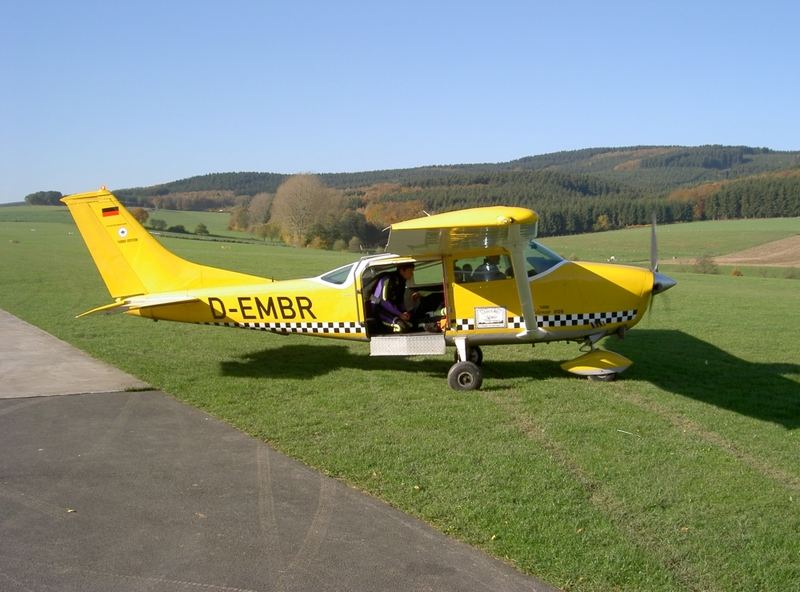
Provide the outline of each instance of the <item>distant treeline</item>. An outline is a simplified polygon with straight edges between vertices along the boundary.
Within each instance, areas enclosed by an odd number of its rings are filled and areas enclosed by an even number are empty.
[[[25,202],[30,205],[62,205],[60,200],[63,196],[61,192],[57,191],[41,191],[32,193],[25,196]]]
[[[155,186],[116,190],[115,195],[129,202],[135,201],[148,202],[156,197],[165,197],[173,193],[208,192],[215,192],[234,195],[246,195],[251,196],[264,192],[274,193],[280,184],[287,179],[289,175],[273,173],[241,172],[214,173],[193,177]]]
[[[641,168],[650,168],[694,167],[708,169],[730,169],[735,166],[752,160],[751,156],[758,154],[768,154],[772,152],[768,149],[764,148],[710,146],[680,151],[673,153],[659,155],[647,158],[641,160]]]
[[[763,148],[712,145],[696,147],[662,146],[640,146],[620,148],[593,148],[532,156],[501,163],[460,164],[348,173],[325,173],[316,175],[329,187],[346,190],[382,183],[393,183],[410,186],[426,186],[453,176],[541,171],[560,172],[567,174],[587,174],[644,190],[652,195],[665,194],[679,186],[769,172],[800,166],[800,152],[781,152]],[[117,195],[128,200],[179,193],[206,191],[230,191],[237,195],[253,196],[259,193],[273,193],[290,175],[274,173],[238,172],[234,173],[215,173],[193,177],[155,186],[116,190]]]
[[[202,191],[172,192],[154,195],[135,194],[131,196],[125,191],[115,192],[116,196],[127,204],[156,209],[199,211],[225,210],[240,205],[248,200],[250,196],[238,194],[231,190],[204,190]]]
[[[430,184],[416,189],[384,194],[379,201],[389,202],[414,200],[422,203],[427,212],[440,212],[467,207],[504,204],[528,207],[540,213],[540,232],[544,235],[560,235],[621,228],[649,223],[655,211],[660,221],[666,223],[728,218],[800,216],[800,168],[797,175],[766,175],[742,179],[719,185],[714,191],[678,200],[637,190],[626,186],[585,175],[569,175],[547,171],[447,177],[441,185]]]
[[[770,176],[742,179],[722,186],[720,190],[709,197],[704,204],[704,218],[711,219],[788,217],[800,217],[800,169],[797,174],[784,176]]]
[[[691,206],[684,203],[668,203],[666,199],[649,198],[640,192],[619,184],[583,175],[567,175],[560,172],[534,172],[448,177],[443,185],[433,185],[408,191],[384,194],[379,202],[420,201],[427,212],[443,212],[461,208],[491,205],[515,205],[534,209],[540,216],[540,234],[545,235],[559,235],[581,233],[596,230],[604,230],[648,223],[654,211],[658,211],[659,219],[668,222],[692,219]]]
[[[253,172],[208,174],[150,187],[116,190],[116,194],[128,205],[181,210],[230,210],[232,228],[252,231],[264,236],[283,237],[295,244],[333,245],[342,243],[369,246],[382,239],[379,230],[399,219],[481,205],[505,204],[528,207],[540,213],[540,228],[543,235],[573,234],[649,223],[654,211],[662,222],[751,217],[800,216],[800,152],[783,152],[762,148],[712,145],[696,147],[666,146],[638,146],[622,148],[593,148],[527,157],[503,163],[462,164],[352,173],[322,174],[306,180],[304,191],[328,197],[328,208],[337,210],[336,216],[313,216],[313,223],[287,231],[287,216],[274,216],[271,204],[282,186],[297,176]],[[49,191],[28,195],[27,203],[58,203],[61,193]],[[325,200],[316,200],[314,208],[326,209]]]

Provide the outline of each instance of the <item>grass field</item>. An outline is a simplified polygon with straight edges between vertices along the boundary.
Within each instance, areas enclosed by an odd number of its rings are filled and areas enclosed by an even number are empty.
[[[165,221],[168,226],[182,225],[189,233],[193,233],[198,224],[202,223],[206,225],[211,235],[241,239],[251,239],[251,235],[242,232],[232,231],[227,229],[230,218],[230,214],[226,212],[208,212],[188,211],[156,210],[150,212],[150,219],[160,219]],[[72,220],[66,207],[54,206],[29,206],[8,206],[0,207],[0,221],[35,222],[60,222],[72,225]]]
[[[228,224],[230,220],[230,214],[227,212],[209,212],[187,211],[159,210],[149,211],[150,219],[160,219],[166,222],[168,226],[183,225],[189,233],[193,233],[198,224],[205,224],[211,235],[238,238],[250,238],[249,234],[241,232],[228,230]]]
[[[110,316],[73,319],[74,315],[110,300],[79,236],[66,224],[44,221],[0,222],[0,306],[48,331],[308,463],[566,590],[800,590],[800,355],[795,339],[800,329],[800,283],[776,278],[674,274],[680,285],[656,299],[654,312],[624,339],[605,343],[636,362],[617,383],[590,383],[562,373],[557,362],[577,355],[575,345],[486,348],[484,390],[459,394],[449,390],[444,380],[451,358],[369,358],[366,345]],[[169,249],[194,260],[280,279],[319,273],[352,259],[348,254],[242,244],[221,244],[164,239]],[[645,229],[637,238],[609,233],[545,241],[566,255],[574,251],[584,258],[622,257],[620,245],[630,243],[630,257],[646,259],[649,238]],[[703,232],[723,249],[738,250],[748,241],[773,240],[793,227],[760,225],[761,238],[745,237],[744,226],[707,227]],[[669,249],[669,227],[662,227],[664,249]]]
[[[659,255],[661,262],[667,264],[673,259],[693,259],[704,255],[717,256],[739,251],[754,246],[800,233],[800,219],[795,218],[711,221],[666,225],[661,225],[657,227]],[[645,264],[649,262],[650,226],[637,228],[572,236],[546,238],[542,241],[561,254],[572,259],[604,261],[613,255],[620,262]]]

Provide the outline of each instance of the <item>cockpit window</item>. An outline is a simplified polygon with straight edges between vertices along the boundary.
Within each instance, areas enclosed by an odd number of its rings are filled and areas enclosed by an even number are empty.
[[[350,264],[331,271],[321,276],[320,279],[329,283],[340,285],[344,284],[347,280],[349,276],[354,264]]]
[[[548,270],[564,260],[561,256],[534,240],[530,240],[525,250],[524,255],[526,262],[526,268],[528,277],[532,277]]]
[[[506,254],[496,254],[492,255],[457,259],[454,263],[454,276],[457,283],[483,282],[508,279],[513,277],[513,272],[511,260]]]

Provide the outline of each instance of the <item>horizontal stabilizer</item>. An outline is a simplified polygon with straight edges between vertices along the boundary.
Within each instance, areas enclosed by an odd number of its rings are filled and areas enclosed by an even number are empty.
[[[91,314],[100,313],[108,314],[126,312],[133,310],[151,307],[171,304],[186,303],[200,300],[195,297],[168,295],[148,295],[128,298],[119,300],[116,302],[95,308],[78,315],[76,318],[80,318]]]

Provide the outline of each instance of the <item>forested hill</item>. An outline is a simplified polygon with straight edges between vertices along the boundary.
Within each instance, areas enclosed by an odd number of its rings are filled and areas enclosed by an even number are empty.
[[[685,147],[640,146],[621,148],[593,148],[531,156],[503,163],[457,164],[349,173],[324,173],[319,175],[325,184],[333,188],[350,189],[385,183],[391,183],[409,186],[431,186],[437,183],[452,184],[454,179],[489,176],[499,173],[519,174],[534,171],[560,172],[566,175],[586,175],[621,184],[656,197],[679,187],[706,182],[728,180],[745,176],[788,169],[800,166],[800,151],[775,151],[765,148],[717,146]],[[238,195],[253,195],[264,192],[272,194],[289,175],[264,172],[238,172],[234,173],[213,173],[153,186],[116,190],[125,199],[200,191],[231,191]]]
[[[423,210],[432,213],[482,205],[503,204],[531,207],[540,214],[540,232],[544,235],[570,234],[649,223],[654,210],[662,222],[748,217],[800,216],[800,151],[791,152],[741,146],[641,146],[621,148],[594,148],[526,157],[503,163],[462,164],[364,172],[315,175],[312,187],[328,201],[315,202],[315,209],[337,209],[337,215],[313,219],[309,227],[292,234],[294,244],[313,243],[325,246],[357,239],[362,244],[374,244],[382,228],[400,219],[419,216]],[[230,210],[232,228],[255,232],[288,234],[272,204],[288,201],[277,197],[290,175],[266,172],[211,173],[150,187],[115,189],[115,193],[128,205],[183,210]],[[50,192],[41,192],[35,195],[44,200]]]

